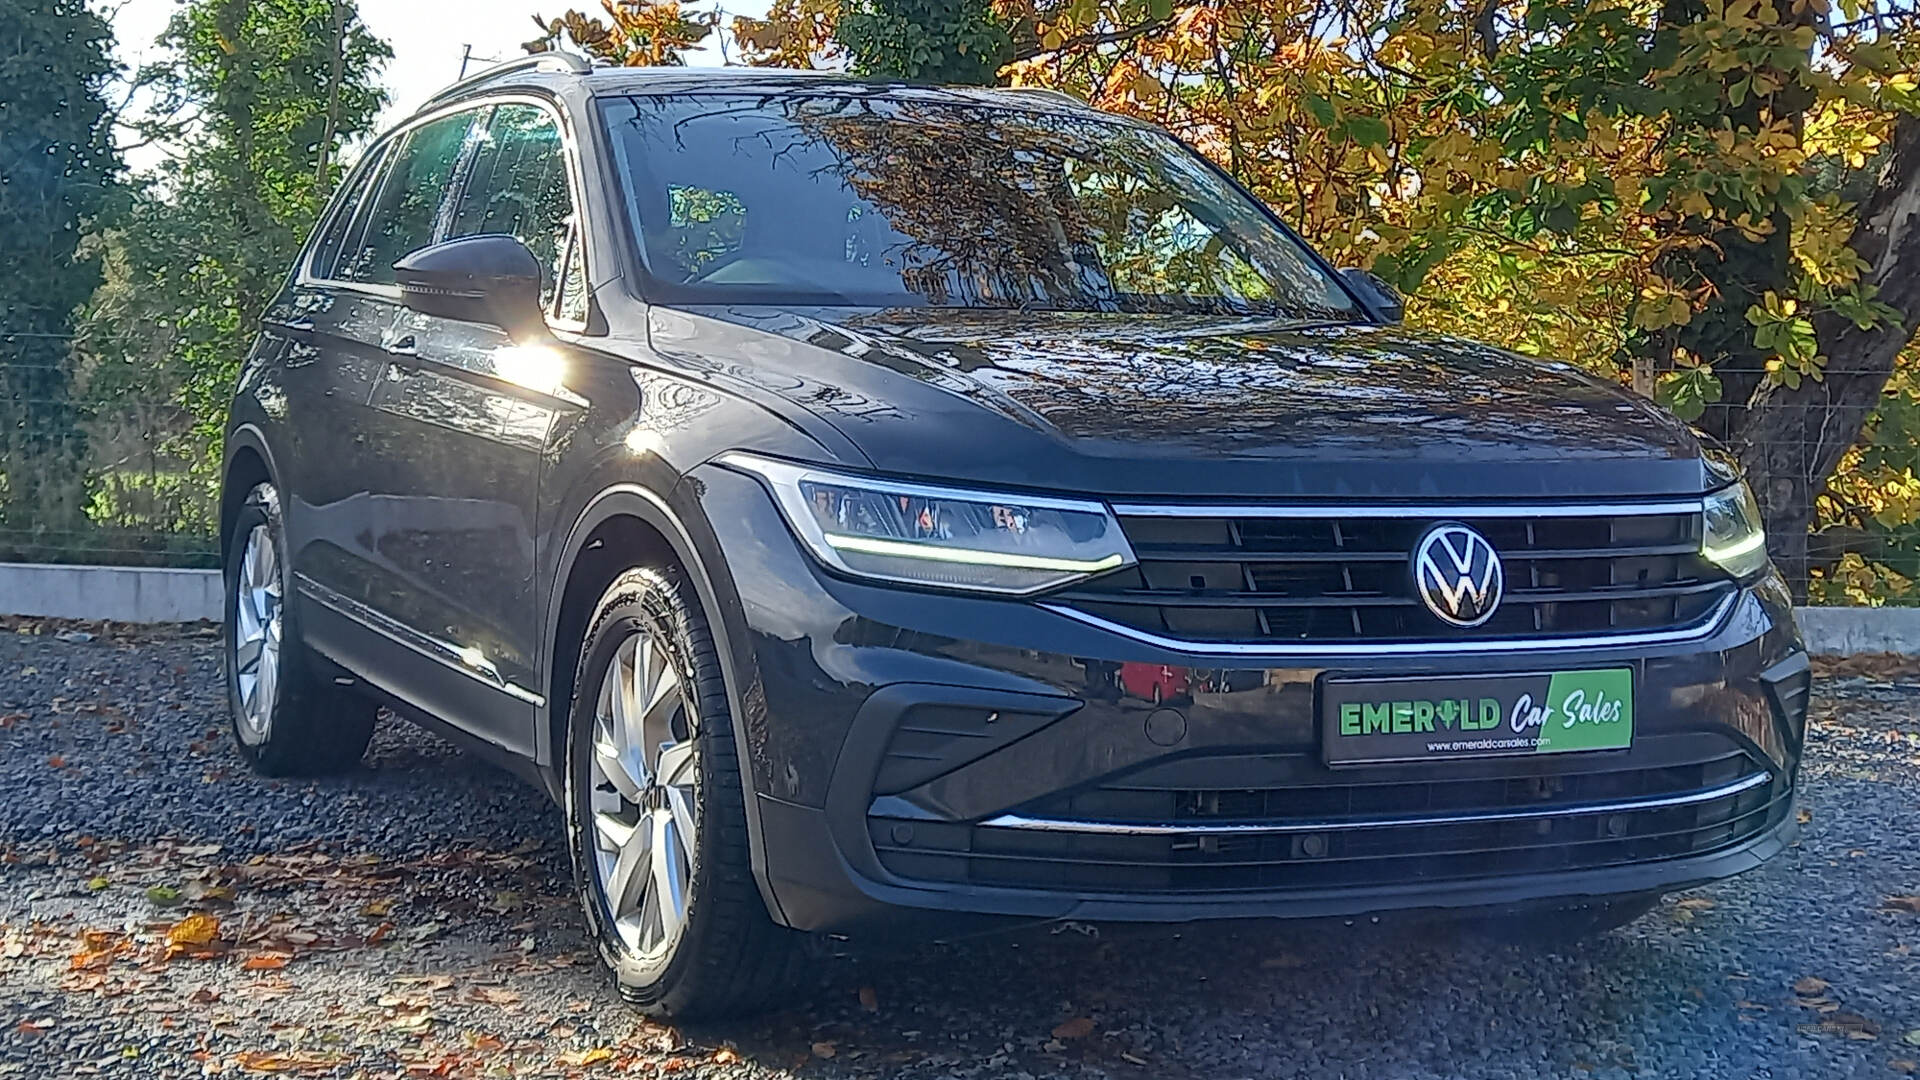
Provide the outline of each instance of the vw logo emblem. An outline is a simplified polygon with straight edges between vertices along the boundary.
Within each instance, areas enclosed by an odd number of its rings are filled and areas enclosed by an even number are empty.
[[[1489,541],[1472,528],[1460,523],[1438,523],[1428,530],[1413,549],[1412,571],[1418,591],[1427,608],[1444,623],[1463,628],[1477,627],[1490,619],[1499,606],[1505,584],[1500,557]]]

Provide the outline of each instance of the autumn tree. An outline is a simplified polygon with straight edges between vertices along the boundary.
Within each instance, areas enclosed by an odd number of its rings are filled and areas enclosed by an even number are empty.
[[[543,35],[523,46],[530,52],[544,52],[569,44],[585,53],[621,66],[672,66],[684,63],[683,52],[698,46],[718,25],[717,13],[687,15],[675,0],[653,3],[642,0],[601,0],[608,21],[571,9],[556,18],[533,17]]]
[[[80,244],[82,235],[107,205],[120,164],[110,136],[104,92],[112,71],[109,28],[80,0],[25,0],[0,7],[0,238],[0,397],[0,557],[39,557],[82,520],[84,444],[70,387],[69,336],[75,317],[101,277],[96,258]]]

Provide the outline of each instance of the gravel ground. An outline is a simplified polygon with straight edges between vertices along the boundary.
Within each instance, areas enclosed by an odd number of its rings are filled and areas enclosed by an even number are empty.
[[[885,953],[822,957],[819,991],[790,1011],[758,1021],[689,1030],[644,1022],[620,1005],[596,970],[568,893],[556,811],[530,788],[401,723],[385,724],[362,771],[321,782],[267,782],[249,775],[227,743],[213,634],[179,629],[64,641],[45,633],[0,635],[0,1075],[572,1076],[681,1073],[689,1077],[1311,1077],[1372,1078],[1901,1076],[1920,1058],[1920,897],[1920,866],[1920,678],[1826,677],[1817,685],[1801,844],[1746,878],[1675,898],[1637,925],[1568,954],[1507,945],[1441,927],[1269,926],[1095,933],[1079,926]]]

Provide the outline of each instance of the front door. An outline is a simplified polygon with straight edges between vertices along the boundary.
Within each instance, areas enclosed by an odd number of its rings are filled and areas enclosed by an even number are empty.
[[[538,343],[515,343],[496,327],[403,311],[389,334],[385,366],[370,398],[377,438],[369,464],[375,490],[384,494],[375,541],[380,561],[394,570],[394,588],[377,606],[453,657],[434,684],[414,687],[413,696],[425,708],[519,754],[534,753],[534,708],[544,698],[538,671],[542,600],[536,580],[534,535],[543,450],[555,415],[569,400],[559,351]],[[487,233],[513,235],[531,248],[543,267],[543,301],[550,311],[573,214],[566,159],[557,121],[546,108],[529,103],[505,102],[492,106],[476,127],[439,240]]]

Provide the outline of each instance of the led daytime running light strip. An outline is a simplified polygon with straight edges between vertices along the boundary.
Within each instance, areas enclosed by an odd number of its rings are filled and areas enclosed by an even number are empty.
[[[1123,558],[1118,552],[1094,561],[1056,558],[962,548],[951,548],[836,533],[824,533],[827,544],[839,550],[961,564],[1007,568],[1082,573],[1091,573],[1113,569],[1125,564]]]
[[[1721,547],[1703,544],[1702,555],[1716,564],[1722,564],[1752,552],[1764,546],[1765,537],[1763,532],[1757,530],[1737,542]]]

